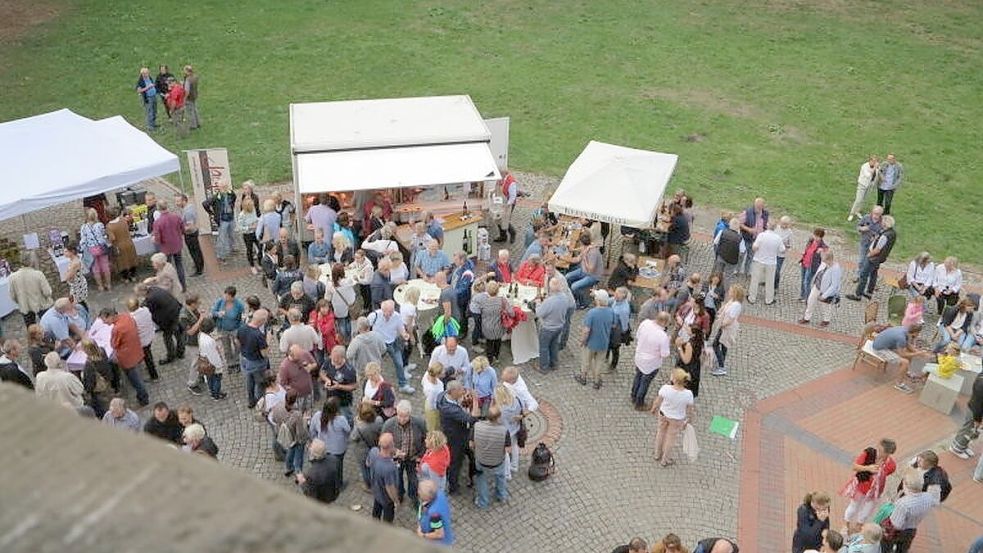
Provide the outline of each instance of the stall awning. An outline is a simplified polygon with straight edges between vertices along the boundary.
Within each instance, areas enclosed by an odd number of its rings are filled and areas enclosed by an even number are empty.
[[[501,178],[487,142],[339,151],[301,154],[296,156],[296,178],[301,194],[388,188],[419,187],[494,180]]]
[[[0,162],[4,169],[5,184],[0,189],[0,221],[43,208],[124,187],[154,177],[179,171],[180,167],[176,156],[161,147],[143,132],[133,127],[119,116],[95,122],[65,109],[58,111],[0,124]]]
[[[658,207],[678,159],[677,155],[635,149],[598,142],[592,140],[569,168],[548,204],[549,210],[553,212],[640,228],[650,228],[656,216]]]
[[[477,142],[490,142],[491,135],[470,97],[466,95],[358,100],[290,104],[291,149],[293,153],[316,152],[386,147]]]

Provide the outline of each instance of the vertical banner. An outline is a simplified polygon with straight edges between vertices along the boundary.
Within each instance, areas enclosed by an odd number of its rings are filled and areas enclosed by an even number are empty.
[[[484,121],[491,134],[490,144],[489,146],[492,154],[495,158],[497,166],[500,172],[504,173],[508,168],[508,158],[510,118],[508,117],[485,119]]]
[[[211,149],[189,150],[185,151],[189,168],[193,189],[194,202],[198,211],[199,227],[203,233],[209,226],[213,234],[218,230],[218,222],[211,218],[203,206],[215,193],[222,182],[228,184],[230,189],[232,188],[232,181],[227,151],[224,147]],[[207,220],[211,222],[208,226],[203,225],[199,222]]]

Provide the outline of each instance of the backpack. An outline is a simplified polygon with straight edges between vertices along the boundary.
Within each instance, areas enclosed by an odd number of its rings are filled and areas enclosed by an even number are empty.
[[[555,462],[553,455],[549,449],[544,443],[540,442],[533,451],[531,457],[531,463],[528,472],[529,479],[535,482],[545,481],[555,470]]]
[[[279,426],[276,437],[277,442],[284,450],[290,449],[296,442],[290,429],[284,421]]]

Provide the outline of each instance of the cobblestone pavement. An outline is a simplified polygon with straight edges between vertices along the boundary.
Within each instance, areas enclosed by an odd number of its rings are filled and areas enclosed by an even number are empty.
[[[574,339],[561,356],[560,370],[546,376],[524,367],[523,374],[533,394],[553,406],[562,426],[555,444],[557,473],[545,483],[531,483],[523,471],[510,483],[511,500],[480,513],[472,506],[469,489],[452,500],[459,550],[481,552],[551,550],[576,551],[607,551],[636,534],[652,540],[670,531],[679,534],[687,545],[710,535],[737,536],[742,432],[733,441],[707,432],[713,414],[742,420],[746,410],[758,400],[779,394],[846,365],[853,360],[853,341],[862,319],[861,305],[845,301],[835,312],[833,325],[828,332],[796,326],[804,304],[797,303],[798,271],[795,262],[787,263],[776,306],[748,305],[738,344],[729,357],[730,375],[720,378],[705,375],[694,421],[702,451],[697,461],[660,469],[654,461],[655,416],[635,412],[627,401],[632,377],[633,346],[624,348],[617,371],[606,375],[601,391],[578,385],[570,376],[579,367],[580,351]],[[162,400],[172,406],[189,403],[221,449],[221,463],[288,487],[292,486],[271,454],[269,433],[265,425],[255,422],[248,411],[241,374],[227,374],[224,386],[230,398],[218,403],[206,396],[192,396],[185,387],[185,367],[164,366],[161,381],[148,385],[152,402]],[[257,293],[265,302],[273,300],[256,277],[238,268],[245,266],[241,248],[226,268],[210,265],[204,277],[189,279],[189,291],[198,293],[207,304],[219,297],[227,284],[236,284],[240,297]],[[369,514],[372,499],[358,487],[355,455],[346,457],[344,474],[351,483],[335,505]],[[709,245],[696,239],[687,269],[705,272],[709,265]],[[118,288],[111,294],[92,293],[90,303],[98,307],[118,301],[127,292]],[[396,524],[411,529],[415,513],[406,505],[398,511]],[[6,336],[24,334],[19,316],[3,320]],[[517,212],[517,228],[522,229],[528,222],[529,207],[538,202],[527,201]],[[651,398],[666,378],[668,362],[650,389]],[[535,198],[548,182],[530,184]],[[155,356],[164,357],[160,340],[155,342]],[[577,312],[573,327],[578,330],[584,312]],[[420,393],[412,397],[415,408],[422,409]],[[509,357],[507,348],[503,348],[503,366]],[[392,377],[391,364],[383,372]],[[521,238],[512,250],[520,251]]]

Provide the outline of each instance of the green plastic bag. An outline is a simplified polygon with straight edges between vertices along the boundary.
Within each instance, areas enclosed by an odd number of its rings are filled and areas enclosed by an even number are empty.
[[[893,513],[894,508],[894,504],[892,502],[888,502],[880,506],[873,518],[873,522],[879,525]]]

